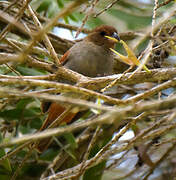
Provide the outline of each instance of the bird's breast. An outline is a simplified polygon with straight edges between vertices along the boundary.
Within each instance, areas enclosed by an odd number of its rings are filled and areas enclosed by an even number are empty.
[[[107,49],[101,46],[96,45],[90,42],[85,41],[87,42],[82,41],[82,42],[77,43],[70,49],[70,53],[68,57],[67,64],[66,62],[65,67],[82,74],[86,76],[92,77],[103,76],[108,75],[112,73],[113,63],[113,58],[112,54],[109,49]]]

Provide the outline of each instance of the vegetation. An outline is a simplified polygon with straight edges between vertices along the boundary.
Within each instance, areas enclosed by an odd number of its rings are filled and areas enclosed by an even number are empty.
[[[176,161],[175,156],[176,140],[175,136],[176,118],[176,97],[175,93],[176,79],[175,61],[176,57],[176,5],[174,0],[122,0],[107,1],[99,0],[88,1],[84,0],[19,0],[0,1],[0,114],[0,180],[29,179],[81,179],[85,180],[92,179],[101,179],[105,180],[122,179],[174,179],[176,175]],[[66,69],[60,65],[59,58],[77,41],[85,35],[89,33],[91,29],[102,24],[112,25],[118,29],[120,37],[133,51],[141,64],[136,67],[125,64],[115,55],[114,75],[105,77],[90,78]],[[41,101],[51,101],[64,103],[70,108],[78,107],[85,110],[74,122],[53,128],[49,128],[40,132],[39,130],[48,113],[43,114],[40,107]],[[53,141],[45,152],[39,154],[32,145],[40,140],[45,141],[47,137],[52,137]],[[77,33],[77,40],[67,40],[64,33],[60,33],[61,28],[67,30],[74,38]],[[124,55],[125,51],[121,44],[117,42],[116,51]],[[144,63],[150,69],[150,73],[142,70]],[[127,139],[121,138],[124,134]]]

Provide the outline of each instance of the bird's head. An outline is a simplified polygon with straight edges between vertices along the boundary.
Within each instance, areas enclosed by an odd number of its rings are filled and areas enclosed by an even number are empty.
[[[99,26],[90,32],[90,33],[86,38],[86,40],[90,41],[97,45],[106,47],[107,48],[114,48],[115,43],[119,41],[120,39],[118,35],[118,33],[116,29],[114,27],[106,25],[101,25],[103,26]]]

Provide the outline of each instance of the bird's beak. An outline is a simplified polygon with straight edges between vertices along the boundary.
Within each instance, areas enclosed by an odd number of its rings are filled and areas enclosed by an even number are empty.
[[[120,37],[119,37],[118,33],[114,32],[112,36],[104,36],[107,38],[115,42],[119,42],[120,41]]]

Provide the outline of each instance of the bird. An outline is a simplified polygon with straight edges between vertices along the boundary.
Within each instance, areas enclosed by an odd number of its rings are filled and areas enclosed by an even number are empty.
[[[101,25],[92,30],[82,41],[76,43],[61,57],[60,62],[64,67],[77,72],[85,76],[92,77],[97,77],[109,75],[113,74],[113,62],[114,58],[113,53],[110,49],[115,47],[116,42],[109,37],[115,38],[119,41],[120,39],[117,31],[115,27],[107,25]],[[64,112],[66,108],[61,104],[54,102],[43,102],[41,106],[44,113],[48,111],[48,115],[41,127],[38,131],[41,131],[49,127],[57,117],[58,117]],[[47,149],[50,143],[51,137],[48,141],[39,141],[36,146],[38,152],[42,152]],[[65,123],[70,123],[77,113],[73,112],[70,112],[63,118],[60,124]]]

